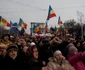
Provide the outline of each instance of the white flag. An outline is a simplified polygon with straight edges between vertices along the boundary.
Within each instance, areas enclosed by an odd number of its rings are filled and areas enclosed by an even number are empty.
[[[79,24],[80,23],[84,23],[84,19],[83,21],[84,17],[84,14],[82,12],[78,11],[77,12],[77,16]]]
[[[78,11],[77,10],[77,15],[81,17],[84,17],[84,14],[82,12]]]

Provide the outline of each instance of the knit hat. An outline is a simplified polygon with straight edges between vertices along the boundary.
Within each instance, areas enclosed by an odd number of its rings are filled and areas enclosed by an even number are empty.
[[[14,45],[11,45],[10,47],[9,45],[6,51],[8,52],[12,50],[18,51],[18,47]]]
[[[68,48],[72,46],[74,46],[74,44],[72,43],[70,43],[65,47]]]
[[[71,43],[66,46],[66,47],[68,51],[68,53],[73,54],[75,54],[73,53],[79,50],[73,45],[75,44]]]
[[[59,54],[61,54],[63,53],[59,50],[58,50],[54,52],[53,57],[55,57]]]

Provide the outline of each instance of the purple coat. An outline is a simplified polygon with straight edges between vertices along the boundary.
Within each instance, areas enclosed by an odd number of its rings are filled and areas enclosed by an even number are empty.
[[[83,53],[81,52],[77,53],[76,55],[68,54],[68,58],[67,58],[70,63],[74,68],[76,70],[85,70],[85,66],[83,62],[82,61],[84,57],[80,55]]]

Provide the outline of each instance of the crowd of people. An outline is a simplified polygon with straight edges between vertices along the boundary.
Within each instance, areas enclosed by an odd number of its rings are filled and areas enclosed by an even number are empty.
[[[85,70],[85,41],[80,39],[75,38],[71,36],[68,36],[64,38],[59,36],[54,35],[50,36],[26,36],[28,37],[24,36],[15,36],[17,37],[13,36],[11,38],[10,34],[6,34],[4,35],[3,35],[0,41],[0,70],[21,70],[19,69],[24,70]]]

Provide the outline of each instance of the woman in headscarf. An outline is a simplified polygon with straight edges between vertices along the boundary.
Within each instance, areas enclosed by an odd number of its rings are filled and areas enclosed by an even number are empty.
[[[32,46],[29,48],[28,49],[29,53],[30,51],[29,56],[30,56],[28,60],[27,59],[27,64],[28,70],[46,70],[46,67],[44,67],[44,62],[42,61],[38,58],[39,56],[38,50],[36,46],[34,46],[36,45]]]
[[[65,58],[62,54],[63,53],[59,50],[55,51],[52,58],[50,58],[48,64],[47,63],[48,70],[74,70],[74,69],[70,64]]]

